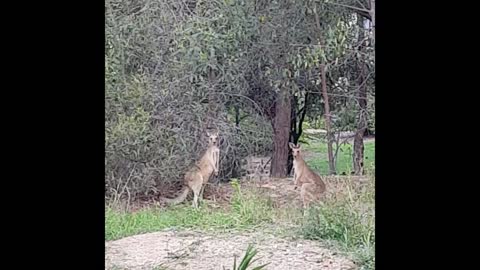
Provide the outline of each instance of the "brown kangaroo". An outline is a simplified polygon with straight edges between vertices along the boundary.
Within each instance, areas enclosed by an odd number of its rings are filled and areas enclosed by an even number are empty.
[[[203,200],[203,193],[205,186],[208,182],[213,172],[217,177],[219,170],[219,149],[217,145],[218,139],[218,132],[211,134],[207,132],[209,144],[207,149],[199,161],[187,171],[184,177],[184,187],[179,196],[173,199],[162,198],[170,204],[177,204],[183,202],[189,194],[190,190],[193,191],[194,196],[192,206],[198,209],[198,199]]]
[[[293,143],[289,143],[289,145],[292,150],[292,154],[294,159],[293,163],[294,173],[294,182],[295,186],[301,188],[300,194],[302,199],[304,209],[309,207],[309,204],[314,201],[319,201],[325,193],[326,189],[325,183],[322,181],[321,177],[309,168],[306,163],[302,156],[301,149],[300,145],[294,145]]]

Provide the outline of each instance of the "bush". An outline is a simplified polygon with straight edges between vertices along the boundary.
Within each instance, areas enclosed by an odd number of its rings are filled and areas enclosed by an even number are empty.
[[[181,181],[187,168],[200,157],[206,147],[206,130],[219,129],[221,142],[220,179],[225,180],[238,175],[240,160],[247,155],[271,151],[271,125],[256,111],[255,105],[241,95],[249,88],[244,78],[246,62],[236,61],[244,44],[249,38],[245,22],[248,18],[240,16],[241,5],[224,2],[207,2],[197,8],[198,16],[189,16],[177,2],[141,0],[137,1],[107,0],[106,4],[105,89],[105,175],[107,199],[126,199],[133,200],[146,196],[160,195],[166,182]],[[235,121],[235,105],[243,120],[237,125]],[[212,70],[218,75],[214,80],[209,77]],[[219,59],[223,54],[232,59]],[[206,14],[213,11],[214,16]]]

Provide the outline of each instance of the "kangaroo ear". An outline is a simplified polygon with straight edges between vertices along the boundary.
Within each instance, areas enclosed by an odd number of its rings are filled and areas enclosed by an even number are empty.
[[[294,144],[290,142],[289,145],[290,148],[293,149],[295,148],[295,145]]]
[[[297,143],[296,148],[300,150],[301,149],[301,145]]]
[[[207,136],[209,136],[210,138],[211,135],[209,131],[206,131]]]

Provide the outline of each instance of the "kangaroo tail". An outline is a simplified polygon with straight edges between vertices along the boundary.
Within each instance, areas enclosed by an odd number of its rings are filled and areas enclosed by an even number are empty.
[[[175,198],[171,199],[167,198],[162,198],[163,200],[169,204],[173,205],[178,204],[184,201],[188,195],[189,191],[189,187],[185,185],[180,195]]]

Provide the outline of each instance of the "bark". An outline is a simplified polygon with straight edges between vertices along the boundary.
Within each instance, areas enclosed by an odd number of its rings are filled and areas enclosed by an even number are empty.
[[[354,149],[353,156],[354,174],[357,175],[363,175],[364,171],[364,135],[366,131],[367,125],[367,88],[366,77],[367,67],[365,61],[365,57],[360,54],[358,65],[359,72],[357,96],[357,102],[359,107],[357,119],[357,128],[354,139]],[[365,41],[364,41],[366,29],[364,29],[365,25],[363,22],[364,18],[358,17],[358,24],[360,28],[359,40],[361,43],[359,49],[362,53],[365,49]]]
[[[291,101],[289,93],[287,88],[283,87],[279,93],[279,96],[276,102],[275,107],[275,114],[273,122],[274,136],[273,140],[274,142],[274,146],[271,167],[271,177],[280,178],[287,177],[288,161],[289,150],[288,145],[289,140],[290,136],[291,110]]]
[[[375,16],[375,0],[370,0],[370,13],[372,25],[371,24],[372,30],[372,40],[371,38],[372,43],[372,47],[375,47],[375,21],[376,23]]]
[[[336,174],[335,162],[334,160],[333,149],[334,137],[332,133],[331,127],[331,123],[330,110],[328,94],[326,82],[326,76],[325,65],[321,63],[320,68],[322,88],[322,94],[324,102],[325,120],[325,127],[327,132],[326,137],[327,135],[327,150],[329,166],[329,174]]]
[[[303,123],[305,119],[307,111],[307,107],[309,95],[308,91],[305,96],[303,107],[297,111],[297,106],[298,100],[293,96],[293,103],[291,107],[292,114],[291,119],[291,143],[297,144],[303,132]],[[288,173],[289,175],[293,167],[293,157],[290,151],[289,153],[288,160]]]
[[[325,63],[326,59],[325,58],[320,66],[321,87],[321,91],[323,98],[324,102],[325,122],[325,126],[327,133],[327,149],[329,168],[329,174],[336,174],[335,162],[333,152],[333,144],[335,139],[332,133],[331,126],[331,122],[330,107],[327,88],[326,79],[326,72]],[[314,13],[316,25],[318,33],[319,45],[323,48],[323,38],[321,34],[322,31],[319,16],[315,8]]]

